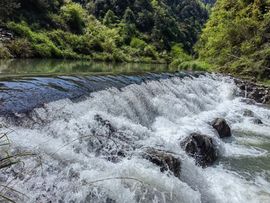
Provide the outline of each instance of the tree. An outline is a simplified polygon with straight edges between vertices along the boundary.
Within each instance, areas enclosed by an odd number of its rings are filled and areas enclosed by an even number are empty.
[[[134,19],[136,19],[134,14],[132,10],[128,7],[125,11],[123,18],[124,22],[128,24],[135,24],[136,20]]]
[[[16,9],[20,7],[20,2],[19,4],[18,0],[1,0],[0,3],[0,21],[6,21],[8,17],[10,17]]]
[[[121,35],[122,33],[124,43],[129,44],[133,36],[135,36],[137,32],[136,25],[135,26],[136,21],[135,16],[132,10],[128,7],[125,11],[122,22],[123,27],[122,28]]]
[[[116,15],[115,15],[113,11],[109,10],[108,11],[105,16],[103,20],[103,24],[109,27],[113,27],[118,21],[118,19]]]
[[[84,29],[85,25],[86,12],[80,4],[76,3],[67,3],[67,4],[61,7],[61,15],[62,17],[66,22],[70,28],[72,32],[79,34],[82,34]]]
[[[209,21],[208,21],[199,41],[196,46],[196,49],[201,59],[219,66],[222,71],[249,76],[256,77],[260,79],[269,79],[270,77],[269,71],[270,63],[269,57],[270,51],[270,41],[268,36],[270,29],[270,13],[268,8],[270,7],[270,1],[258,0],[239,0],[235,1],[231,0],[218,0],[213,10]]]

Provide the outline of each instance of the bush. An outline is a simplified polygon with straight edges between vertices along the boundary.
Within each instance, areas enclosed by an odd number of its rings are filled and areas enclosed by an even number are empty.
[[[178,60],[181,60],[182,62],[192,60],[192,57],[185,52],[181,45],[182,44],[174,44],[171,49],[171,53],[172,57]]]
[[[207,63],[203,61],[199,61],[195,60],[196,61],[186,61],[179,64],[177,65],[179,66],[174,66],[170,65],[170,69],[173,70],[182,70],[199,71],[206,71],[208,72],[214,70],[214,66]]]
[[[11,41],[9,45],[8,44],[8,48],[14,57],[21,58],[30,58],[34,56],[33,49],[29,41],[25,38],[21,38]]]
[[[42,32],[36,33],[38,32],[33,32],[30,28],[26,23],[17,23],[11,22],[9,23],[8,24],[8,28],[12,30],[18,34],[22,37],[26,37],[32,44],[36,56],[45,57],[56,57],[58,58],[62,56],[61,50],[58,48],[56,46],[45,33],[40,33]]]
[[[157,59],[158,57],[158,53],[157,55],[156,48],[155,47],[151,45],[147,45],[144,49],[144,55],[148,57],[150,57],[154,59]]]
[[[0,44],[0,59],[5,59],[13,57],[12,56],[7,48],[1,43]]]
[[[147,45],[146,42],[138,38],[133,37],[130,43],[130,46],[134,48],[141,49],[139,50],[144,50],[144,49],[146,46]]]

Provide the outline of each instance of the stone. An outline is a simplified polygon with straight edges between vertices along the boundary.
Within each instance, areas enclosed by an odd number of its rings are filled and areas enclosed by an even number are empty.
[[[180,178],[181,164],[180,160],[168,152],[162,151],[163,150],[159,150],[152,148],[148,148],[145,153],[144,151],[143,157],[151,162],[156,165],[160,167],[160,170],[161,172],[170,171],[172,172],[174,176]]]
[[[225,119],[221,118],[216,118],[215,120],[211,122],[212,127],[216,130],[220,138],[232,137],[231,136],[231,130]]]
[[[263,124],[262,120],[258,118],[254,118],[253,120],[252,118],[252,121],[254,124],[263,125]]]
[[[195,159],[197,165],[202,166],[203,168],[207,167],[211,165],[217,160],[218,156],[218,154],[213,142],[212,138],[208,137],[208,136],[196,133],[193,133],[189,136],[183,141],[180,144],[187,154]]]
[[[248,109],[245,109],[243,113],[243,116],[250,117],[254,117],[254,112]]]

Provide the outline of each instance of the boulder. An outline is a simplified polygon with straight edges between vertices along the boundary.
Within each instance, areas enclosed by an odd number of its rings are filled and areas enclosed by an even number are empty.
[[[250,110],[246,109],[245,109],[243,113],[244,116],[249,117],[254,117],[254,112]]]
[[[252,99],[246,98],[242,98],[241,101],[249,105],[255,105],[256,103],[257,102]]]
[[[253,120],[252,118],[252,122],[255,124],[259,125],[263,125],[263,124],[262,120],[258,118],[254,118]]]
[[[151,148],[149,148],[144,152],[143,157],[161,168],[160,169],[161,172],[170,171],[172,172],[174,176],[180,178],[181,164],[180,160],[168,152]]]
[[[97,115],[94,116],[94,118],[100,125],[104,127],[108,130],[109,134],[115,133],[116,131],[116,130],[108,120],[104,120],[101,116],[97,114]]]
[[[221,118],[216,118],[215,120],[211,122],[212,127],[217,131],[220,138],[231,137],[231,130],[225,119]]]
[[[181,141],[181,146],[189,156],[193,157],[196,161],[196,164],[205,168],[206,167],[211,165],[216,161],[218,156],[216,155],[218,154],[213,142],[212,138],[209,137],[205,135],[202,135],[197,133],[193,133],[188,137],[182,142]]]

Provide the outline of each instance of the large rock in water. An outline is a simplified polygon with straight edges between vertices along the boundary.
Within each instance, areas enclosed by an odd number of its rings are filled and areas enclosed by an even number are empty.
[[[195,133],[193,133],[182,142],[181,141],[181,146],[187,153],[189,155],[194,158],[195,158],[196,162],[196,164],[205,167],[212,165],[216,160],[217,158],[217,151],[213,143],[213,142],[212,138],[208,137],[208,136]]]
[[[174,176],[180,178],[181,164],[180,160],[169,153],[164,151],[151,148],[150,148],[146,150],[146,151],[143,155],[143,157],[161,168],[160,169],[161,172],[170,171],[172,172]]]
[[[221,118],[216,118],[211,124],[213,128],[217,131],[220,138],[231,137],[231,130],[225,119]]]

